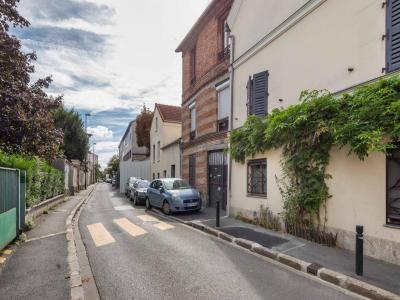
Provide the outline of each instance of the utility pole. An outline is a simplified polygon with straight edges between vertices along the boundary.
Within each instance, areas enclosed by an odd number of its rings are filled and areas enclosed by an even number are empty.
[[[93,142],[92,156],[93,156],[93,182],[94,184],[96,181],[96,169],[95,154],[95,148],[96,142]]]
[[[88,153],[85,151],[86,152],[85,155],[84,161],[85,167],[85,191],[87,188],[87,157]],[[85,113],[85,133],[88,137],[87,130],[87,117],[92,115],[89,113]]]

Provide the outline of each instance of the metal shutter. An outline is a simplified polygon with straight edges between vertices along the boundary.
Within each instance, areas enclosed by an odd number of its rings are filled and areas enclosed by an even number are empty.
[[[257,116],[266,116],[267,112],[267,103],[268,77],[268,73],[269,72],[265,71],[253,75],[253,108],[252,113]]]
[[[400,0],[387,0],[387,11],[386,24],[387,30],[386,47],[386,51],[387,71],[389,72],[400,68]]]

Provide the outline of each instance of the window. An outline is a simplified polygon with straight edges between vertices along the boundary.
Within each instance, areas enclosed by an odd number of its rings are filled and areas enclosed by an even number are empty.
[[[159,180],[160,177],[160,173],[157,173],[157,177]]]
[[[163,172],[163,178],[166,178],[167,176],[167,172],[165,169]]]
[[[175,176],[175,165],[171,165],[171,177],[174,178]]]
[[[153,180],[155,180],[155,174],[154,172],[152,176]]]
[[[262,195],[266,195],[266,159],[260,159],[258,160],[252,160],[248,162],[247,179],[247,192],[250,194]]]
[[[386,181],[387,187],[386,202],[386,214],[387,220],[385,221],[389,224],[393,224],[400,225],[400,149],[396,149],[391,152],[387,157],[386,163],[387,167],[387,177]]]
[[[248,82],[246,87],[247,89],[247,106],[248,114],[252,114],[263,117],[267,115],[268,111],[268,72],[264,71],[253,75],[253,78],[249,77]]]
[[[196,109],[195,102],[193,102],[193,103],[189,105],[190,113],[190,139],[192,140],[195,138],[196,134]]]
[[[195,187],[196,179],[196,156],[197,155],[193,154],[189,156],[189,184],[193,187]]]
[[[160,141],[158,141],[157,144],[157,159],[159,163],[160,160]]]
[[[194,46],[194,47],[191,51],[190,56],[190,60],[191,68],[190,66],[191,77],[190,77],[191,79],[190,83],[193,84],[195,83],[196,79],[196,46]]]
[[[218,131],[227,131],[229,127],[230,104],[230,95],[229,80],[225,83],[221,84],[222,88],[218,89],[218,87],[217,86],[218,96],[218,125],[217,127]]]
[[[220,39],[220,50],[218,56],[220,60],[224,60],[230,56],[230,52],[229,37],[230,31],[228,26],[226,17],[222,19],[221,18],[220,25],[219,33]]]
[[[155,146],[153,143],[153,163],[155,163]]]
[[[400,56],[398,51],[400,44],[400,8],[400,0],[391,0],[386,2],[386,36],[386,71],[389,72],[396,70],[400,68]]]
[[[156,117],[155,120],[155,130],[157,133],[158,129],[158,117]]]

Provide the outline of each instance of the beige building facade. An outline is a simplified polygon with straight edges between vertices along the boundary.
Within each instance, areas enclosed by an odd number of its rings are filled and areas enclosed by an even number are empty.
[[[292,0],[288,1],[274,0],[235,0],[228,18],[228,23],[233,39],[233,62],[231,67],[232,89],[232,129],[240,128],[244,123],[250,110],[247,91],[250,77],[251,81],[264,80],[265,100],[265,114],[279,107],[285,107],[298,102],[301,91],[308,89],[324,89],[338,93],[380,78],[396,68],[387,58],[388,43],[387,22],[388,7],[383,7],[381,1],[369,0]],[[352,155],[348,155],[348,149],[333,149],[331,155],[331,159],[327,172],[333,176],[327,182],[332,196],[327,203],[327,229],[338,234],[338,246],[353,250],[355,229],[356,225],[363,225],[366,236],[365,251],[367,255],[394,263],[400,264],[400,227],[389,220],[387,214],[387,157],[380,153],[372,153],[364,162]],[[230,166],[231,181],[228,198],[229,214],[233,216],[240,212],[251,217],[258,211],[261,205],[267,206],[274,214],[279,215],[283,210],[282,198],[275,177],[281,177],[280,151],[273,150],[248,159],[244,165],[233,161]],[[250,170],[259,170],[265,184],[255,194],[248,190],[248,178]],[[254,113],[263,115],[262,110]]]
[[[181,107],[161,104],[156,104],[153,117],[150,134],[150,173],[152,179],[172,177],[181,177],[181,134],[182,130],[181,115]]]

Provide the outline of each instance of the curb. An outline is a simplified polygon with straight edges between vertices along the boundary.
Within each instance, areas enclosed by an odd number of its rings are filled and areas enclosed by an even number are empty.
[[[74,224],[76,220],[74,219],[77,213],[82,206],[89,198],[93,191],[95,186],[94,185],[88,192],[79,202],[74,208],[69,215],[66,220],[66,232],[68,255],[67,259],[68,261],[70,272],[70,290],[71,288],[70,299],[73,300],[84,299],[84,293],[82,285],[82,279],[80,273],[80,269],[75,242],[75,238],[73,228]]]
[[[320,279],[345,289],[359,295],[376,300],[400,300],[400,296],[375,286],[335,271],[323,267],[317,264],[313,264],[274,250],[262,246],[252,241],[240,238],[236,238],[219,230],[197,222],[180,220],[180,222],[230,243],[241,247],[245,249],[285,265],[301,272],[318,277]],[[175,220],[176,218],[171,218]]]

